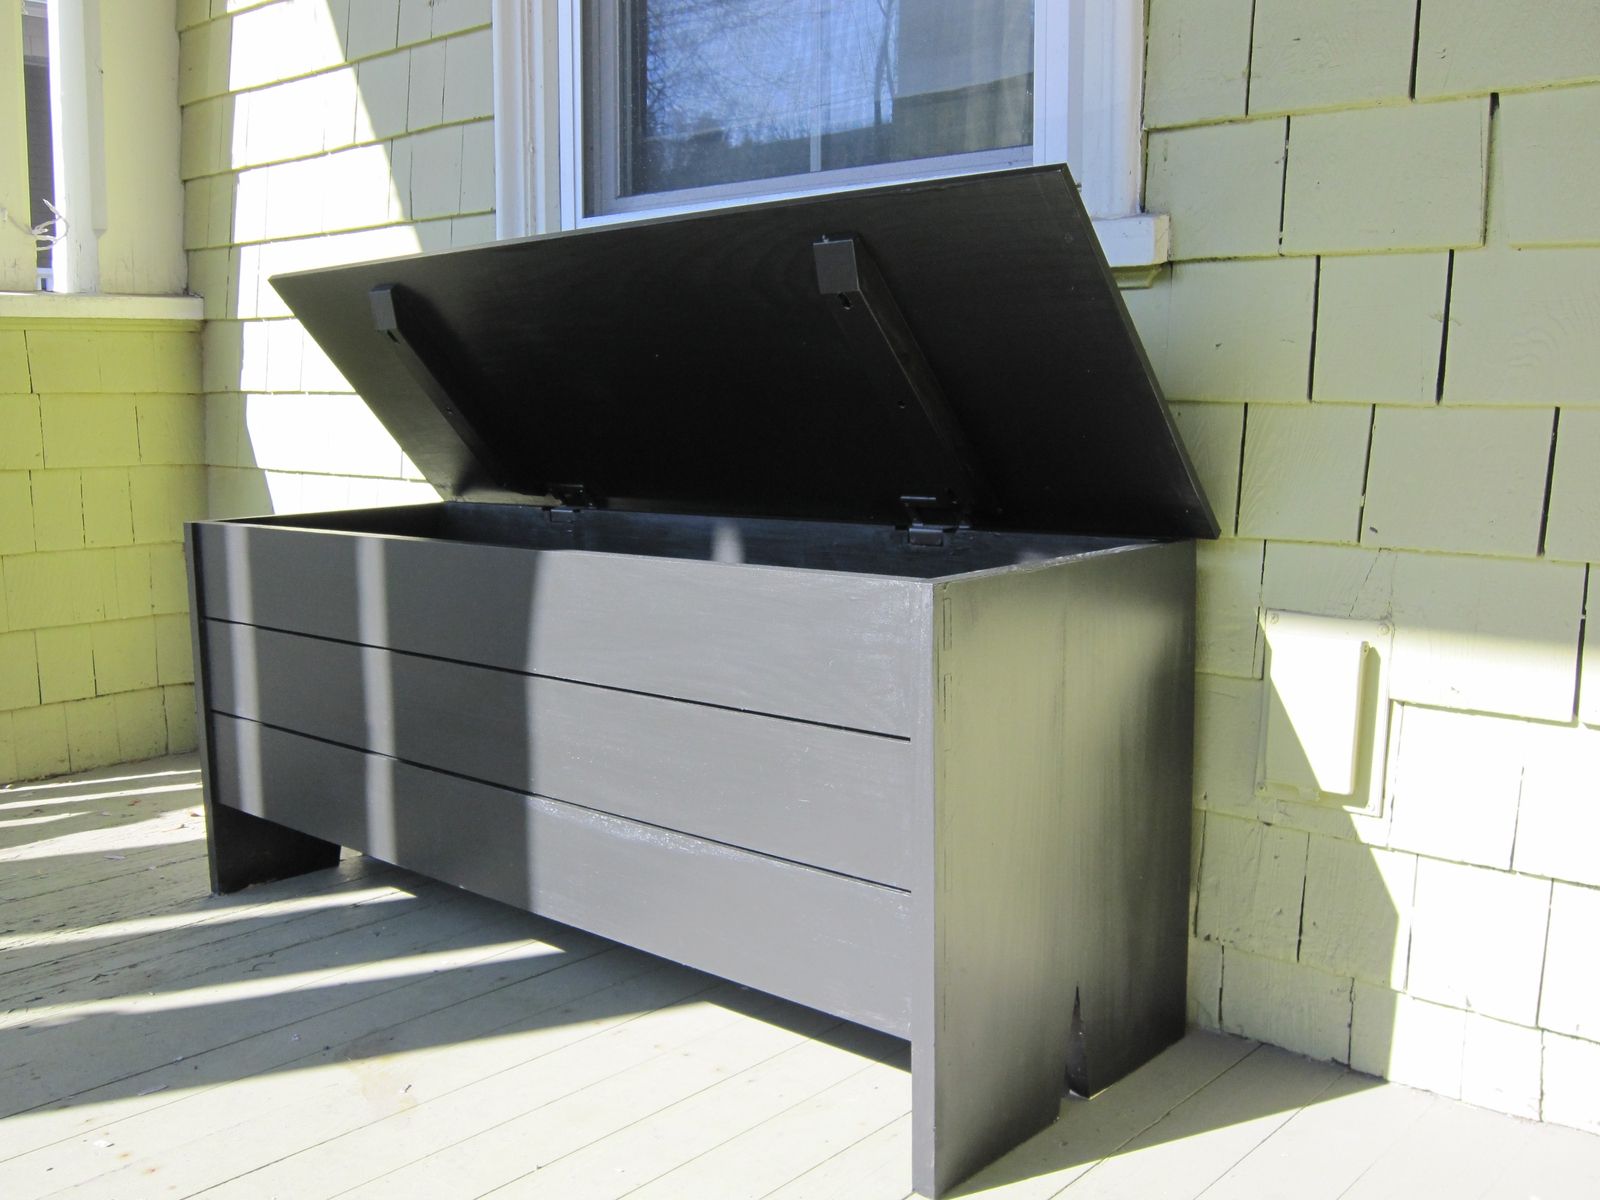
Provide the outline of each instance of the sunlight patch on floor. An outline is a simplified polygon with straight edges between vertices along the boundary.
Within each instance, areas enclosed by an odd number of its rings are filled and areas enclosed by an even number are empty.
[[[12,1015],[26,1020],[29,1027],[59,1026],[92,1017],[115,1015],[146,1015],[251,1001],[320,985],[349,986],[410,979],[468,965],[461,962],[461,948],[396,956],[379,961],[290,973],[257,979],[239,980],[136,996],[18,1007]],[[515,940],[473,946],[472,950],[501,964],[522,961],[563,953],[558,947]]]
[[[34,946],[120,940],[203,925],[224,925],[235,922],[258,924],[263,921],[306,914],[329,909],[346,909],[361,905],[384,904],[415,899],[411,893],[388,887],[375,887],[331,894],[297,897],[273,901],[241,902],[198,918],[191,909],[173,913],[101,922],[91,926],[58,928],[17,938],[0,937],[0,953],[25,945]]]
[[[0,788],[0,796],[19,795],[56,792],[78,788],[124,783],[139,782],[152,779],[185,776],[197,787],[199,782],[199,770],[195,768],[174,769],[159,769],[146,772],[118,775],[100,775],[96,773],[87,773],[69,778],[59,778],[27,783],[7,784]],[[114,794],[127,794],[120,790]]]
[[[84,793],[44,794],[22,799],[0,802],[0,811],[58,806],[77,803],[81,804],[180,792],[194,792],[196,797],[195,804],[200,802],[200,786],[198,778],[186,781],[157,786],[100,791]],[[10,791],[0,791],[0,798],[9,795]]]

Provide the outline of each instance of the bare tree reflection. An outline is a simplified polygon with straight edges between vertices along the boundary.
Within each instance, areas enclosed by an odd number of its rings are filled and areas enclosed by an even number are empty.
[[[622,141],[622,193],[641,194],[1025,144],[1032,139],[1033,3],[1029,0],[732,0],[622,0],[618,72]]]

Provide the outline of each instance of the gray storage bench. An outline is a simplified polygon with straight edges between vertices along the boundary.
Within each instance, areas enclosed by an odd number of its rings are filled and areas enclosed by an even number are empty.
[[[292,276],[274,283],[447,501],[401,508],[195,523],[189,541],[212,879],[220,892],[333,864],[342,845],[911,1041],[915,1187],[935,1196],[1054,1119],[1064,1085],[1095,1092],[1182,1035],[1192,708],[1194,537],[1216,531],[1064,171],[1014,172],[725,211]]]

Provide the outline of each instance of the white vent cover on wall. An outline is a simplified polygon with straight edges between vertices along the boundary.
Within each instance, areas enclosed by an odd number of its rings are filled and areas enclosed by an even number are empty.
[[[1387,623],[1268,610],[1261,617],[1266,647],[1264,706],[1256,779],[1258,796],[1268,800],[1335,805],[1372,816],[1381,813],[1389,720],[1387,673],[1393,630]]]

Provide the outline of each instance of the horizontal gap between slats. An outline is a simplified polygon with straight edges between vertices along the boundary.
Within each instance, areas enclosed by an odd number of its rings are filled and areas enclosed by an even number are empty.
[[[531,672],[423,652],[354,641],[280,627],[206,616],[205,621],[267,631],[295,637],[361,648],[371,648],[389,653],[526,678],[538,678],[585,688],[632,695],[674,703],[718,710],[807,726],[908,743],[909,736],[819,721],[735,706],[572,678]]]
[[[799,869],[825,874],[853,883],[905,896],[910,896],[909,890],[873,880],[855,876],[812,863],[791,859],[741,845],[630,817],[556,797],[525,791],[492,781],[407,758],[382,754],[369,749],[213,708],[210,714],[295,737],[324,744],[372,758],[385,759],[442,776],[446,776],[506,793],[510,796],[535,798],[576,810],[648,829],[654,829],[686,839],[720,847]]]

